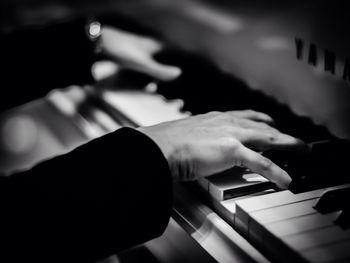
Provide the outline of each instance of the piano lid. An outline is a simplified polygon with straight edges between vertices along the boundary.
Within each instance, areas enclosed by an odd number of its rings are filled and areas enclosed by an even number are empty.
[[[205,1],[183,0],[174,1],[166,0],[162,1],[150,0],[141,2],[131,1],[120,3],[121,13],[130,17],[135,18],[141,23],[159,33],[170,43],[181,48],[199,53],[209,58],[223,70],[240,78],[244,81],[253,89],[260,90],[287,105],[296,113],[303,116],[311,117],[314,122],[325,126],[335,135],[342,138],[350,138],[350,50],[348,50],[350,39],[350,18],[347,14],[350,10],[350,4],[345,1],[336,0],[298,1],[283,2],[279,1],[226,1],[222,0],[218,1],[209,0]],[[219,87],[215,87],[215,92],[219,92]]]

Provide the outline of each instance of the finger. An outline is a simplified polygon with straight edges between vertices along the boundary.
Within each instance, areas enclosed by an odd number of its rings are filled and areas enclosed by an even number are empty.
[[[149,38],[144,37],[140,37],[138,41],[139,41],[139,45],[141,49],[145,49],[145,51],[149,54],[153,54],[157,52],[158,52],[163,49],[163,44],[156,40]]]
[[[264,122],[270,124],[274,124],[274,120],[268,115],[267,114],[251,110],[246,110],[242,111],[231,111],[230,113],[234,116],[240,118],[244,118],[260,122]]]
[[[263,176],[268,179],[282,189],[287,189],[291,181],[290,177],[285,171],[275,164],[270,160],[255,152],[249,149],[242,145],[238,150],[236,157],[238,164],[245,167],[249,169],[253,172],[257,173]]]
[[[175,79],[180,76],[181,72],[182,73],[180,68],[173,66],[172,66],[161,64],[150,58],[151,59],[146,59],[142,61],[142,63],[135,65],[134,69],[147,74],[157,79],[164,81],[170,81]]]
[[[264,122],[258,122],[250,119],[242,118],[243,119],[238,118],[237,120],[237,117],[235,121],[241,126],[239,127],[246,128],[267,131],[273,133],[279,133],[279,131],[275,128]]]
[[[250,148],[253,148],[259,150],[277,149],[281,150],[285,150],[304,151],[308,146],[301,140],[292,136],[285,134],[272,130],[256,130],[250,129],[245,131],[244,135],[245,137],[241,140],[244,145]]]

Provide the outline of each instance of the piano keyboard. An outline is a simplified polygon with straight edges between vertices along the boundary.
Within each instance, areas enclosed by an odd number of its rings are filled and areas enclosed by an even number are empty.
[[[242,168],[234,168],[221,174],[199,180],[197,184],[210,198],[212,207],[232,227],[273,261],[284,262],[350,262],[350,249],[349,210],[345,209],[350,196],[350,184],[346,184],[304,192],[294,193],[288,190],[279,192],[273,185],[260,175],[252,173]],[[108,105],[124,115],[133,125],[146,126],[187,117],[190,114],[181,112],[181,103],[177,101],[168,102],[162,96],[145,92],[107,91],[103,94],[103,99]],[[340,199],[344,200],[339,205],[332,205]]]
[[[198,184],[213,198],[218,201],[222,201],[258,192],[272,188],[272,184],[264,177],[260,175],[241,168],[236,167],[229,170],[225,172],[206,178],[202,178],[198,180]]]
[[[327,213],[322,213],[317,209],[330,191],[335,192],[346,190],[350,192],[350,184],[340,186],[312,191],[299,194],[294,194],[289,191],[285,191],[273,193],[264,196],[254,197],[236,201],[236,211],[235,225],[247,239],[258,246],[262,249],[268,251],[276,260],[286,262],[337,262],[341,261],[346,262],[350,262],[350,230],[341,225],[336,223],[337,219],[341,218],[342,210],[349,209],[345,206],[334,209],[330,209]]]

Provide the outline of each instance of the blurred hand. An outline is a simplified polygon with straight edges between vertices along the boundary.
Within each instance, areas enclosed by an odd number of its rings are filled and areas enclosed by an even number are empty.
[[[286,189],[291,181],[291,179],[288,174],[270,160],[264,157],[251,149],[262,150],[278,148],[279,149],[298,149],[306,147],[303,142],[293,137],[282,133],[270,126],[273,121],[269,116],[262,113],[247,110],[249,111],[235,111],[223,113],[217,112],[213,112],[176,121],[163,123],[158,125],[147,127],[141,127],[137,129],[147,135],[157,143],[168,161],[171,172],[175,181],[189,180],[193,180],[220,172],[236,166],[249,168],[253,172],[260,174],[276,184],[279,188]]]
[[[157,41],[147,37],[137,35],[108,26],[103,26],[100,41],[102,52],[114,60],[123,67],[147,74],[159,80],[168,81],[175,79],[181,74],[181,69],[177,67],[162,64],[153,59],[153,55],[162,50],[162,45]]]

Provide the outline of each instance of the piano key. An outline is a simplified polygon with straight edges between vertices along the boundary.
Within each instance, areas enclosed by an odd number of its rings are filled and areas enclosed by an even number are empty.
[[[237,205],[243,209],[247,212],[252,212],[279,206],[311,199],[319,198],[325,190],[322,189],[299,194],[294,194],[287,190],[275,193],[271,195],[262,196],[250,198],[245,199],[237,201]]]
[[[261,246],[265,247],[267,238],[269,240],[268,244],[274,246],[274,247],[281,243],[279,239],[273,232],[269,231],[266,227],[267,224],[273,222],[280,222],[285,220],[314,213],[317,211],[313,207],[318,200],[317,198],[281,206],[274,207],[250,213],[249,217],[248,230],[248,239],[261,244]]]
[[[335,223],[344,229],[349,229],[350,227],[350,208],[345,208],[347,209],[344,209],[337,219],[336,218]]]
[[[276,236],[281,237],[289,235],[293,235],[316,229],[334,225],[334,220],[338,217],[341,212],[334,212],[329,214],[323,215],[316,213],[306,215],[292,218],[284,220],[271,223],[265,225],[265,228]]]
[[[298,217],[291,218],[286,220],[279,221],[275,221],[275,224],[285,222],[284,224],[277,225],[277,227],[273,227],[273,224],[263,224],[257,221],[252,217],[250,217],[249,232],[249,240],[262,249],[275,256],[279,260],[283,260],[287,254],[289,258],[289,262],[299,262],[301,259],[297,249],[295,249],[286,242],[284,242],[284,238],[298,235],[299,234],[291,235],[291,233],[299,233],[300,234],[311,232],[310,229],[317,230],[322,229],[322,226],[334,226],[333,220],[337,215],[335,212],[332,216],[328,216],[315,213],[314,214]],[[312,200],[303,201],[304,204],[298,212],[307,212],[307,208],[312,208]],[[309,241],[310,239],[305,238],[299,245],[306,247],[312,247]],[[299,225],[292,225],[294,220],[298,220],[310,216],[309,220],[299,221]],[[339,234],[338,236],[333,236],[333,240],[343,240]],[[308,224],[306,232],[303,230],[304,226],[302,223]],[[286,206],[291,208],[291,206],[298,204],[297,202]],[[274,207],[266,210],[274,210],[281,207]],[[329,243],[333,243],[331,240],[330,241],[321,243],[322,244]],[[288,227],[287,231],[281,227]],[[301,225],[301,229],[297,228]],[[346,235],[343,239],[347,239]],[[317,220],[317,215],[319,216]]]
[[[208,180],[208,191],[211,197],[219,201],[226,200],[241,196],[245,196],[254,193],[269,189],[274,185],[261,175],[260,175],[241,168],[234,168],[218,175],[213,175],[203,180]],[[204,185],[202,181],[202,183],[205,188],[205,183]]]
[[[235,213],[236,209],[236,202],[243,199],[260,196],[264,196],[271,193],[276,193],[276,190],[271,188],[269,189],[263,190],[255,193],[243,196],[230,199],[222,201],[220,203],[229,210],[233,213]]]
[[[348,240],[343,240],[345,241],[335,243],[328,245],[320,246],[316,248],[304,250],[300,252],[303,257],[304,257],[311,262],[320,263],[333,262],[350,258],[350,241]]]
[[[273,189],[269,189],[251,194],[247,196],[243,196],[230,199],[219,202],[213,200],[213,204],[220,215],[225,218],[226,221],[235,226],[235,228],[240,227],[237,224],[235,215],[236,213],[236,201],[245,198],[249,197],[266,195],[266,194],[275,192],[277,190]]]
[[[280,260],[284,259],[287,254],[290,258],[289,262],[302,261],[299,255],[291,250],[286,244],[282,242],[280,238],[267,229],[268,223],[280,223],[284,220],[298,220],[303,216],[316,214],[317,212],[313,207],[324,191],[325,191],[329,188],[298,194],[294,194],[289,191],[278,192],[263,196],[240,200],[236,201],[236,209],[235,226],[239,227],[240,232],[250,241],[255,245]],[[334,217],[328,216],[329,221],[325,220],[322,224],[322,220],[317,224],[321,225],[323,224],[327,225],[332,224],[332,220],[337,216],[335,214]],[[344,185],[331,188],[329,189],[339,189],[347,187],[349,185]],[[312,229],[313,222],[310,219],[308,228]],[[264,224],[255,220],[261,218]],[[294,231],[292,227],[288,230],[292,232]],[[301,208],[297,206],[301,204]],[[253,214],[258,218],[254,218]]]
[[[321,213],[328,213],[340,210],[346,206],[350,197],[350,188],[345,188],[341,189],[338,189],[326,191],[321,197],[318,203],[316,204],[315,209],[319,211]]]
[[[284,242],[293,249],[299,251],[308,249],[345,240],[349,240],[347,241],[350,242],[350,231],[344,231],[339,227],[333,224],[332,224],[327,227],[319,228],[315,228],[314,230],[287,236],[281,238]]]
[[[250,217],[260,223],[264,225],[268,223],[287,219],[291,218],[305,215],[314,213],[317,211],[313,208],[319,199],[315,197],[315,199],[306,200],[306,201],[289,204],[271,208],[257,211],[250,213]]]
[[[249,237],[246,238],[259,249],[264,252],[268,255],[270,255],[273,262],[288,262],[292,263],[297,262],[306,262],[296,251],[290,249],[285,243],[281,242],[280,238],[274,235],[262,226],[254,225],[254,230],[249,233]]]
[[[315,142],[308,144],[310,151],[299,152],[295,151],[272,150],[264,152],[265,156],[270,159],[288,172],[292,179],[288,189],[294,193],[299,193],[346,183],[348,183],[350,179],[344,172],[344,159],[343,152],[345,142],[342,140],[332,140],[327,140]],[[338,163],[338,165],[334,167],[333,163]],[[320,166],[320,162],[325,165]]]
[[[282,205],[319,197],[322,195],[323,190],[317,190],[309,192],[298,194],[294,194],[287,190],[279,192],[262,196],[249,198],[236,201],[236,219],[240,224],[240,231],[242,231],[242,234],[248,235],[248,225],[250,214],[251,212],[265,209]]]
[[[335,189],[340,189],[349,187],[349,184],[337,186],[329,188],[321,189],[303,193],[298,194],[294,194],[288,190],[262,196],[249,198],[236,201],[236,215],[239,219],[242,224],[242,232],[248,234],[248,230],[249,214],[255,211],[261,210],[265,209],[284,205],[311,199],[320,198],[325,191]]]

